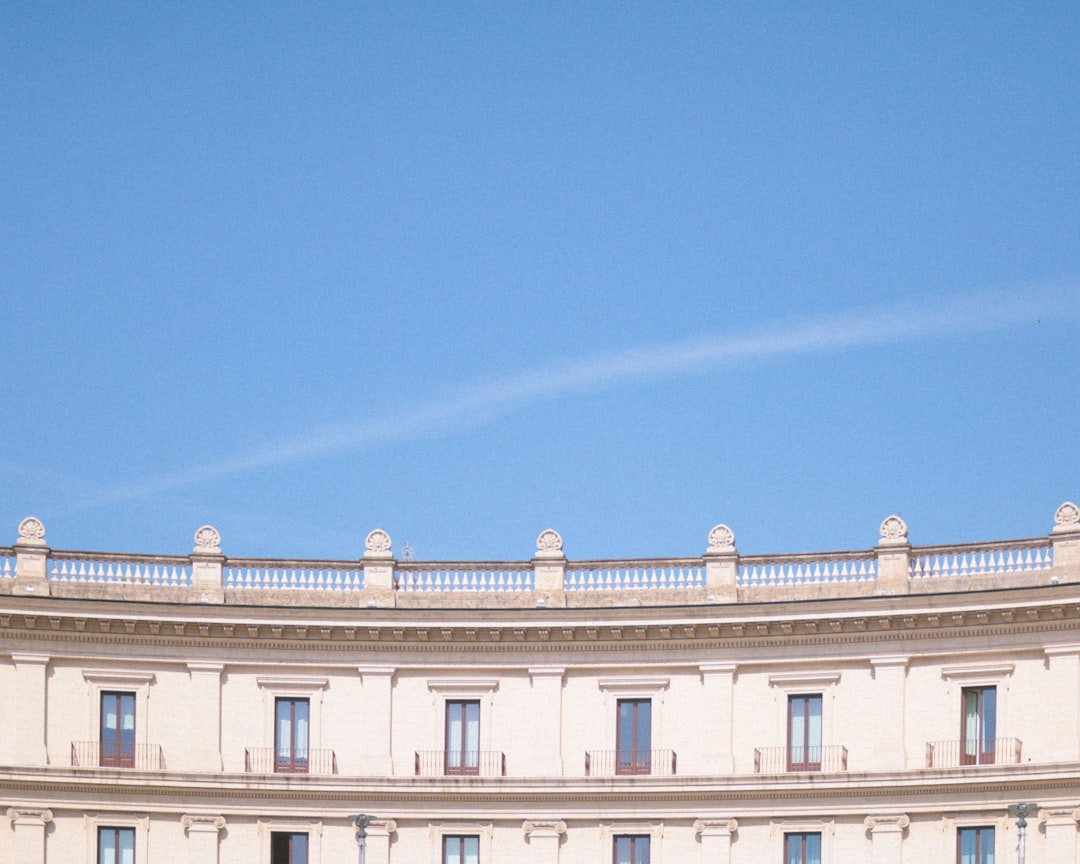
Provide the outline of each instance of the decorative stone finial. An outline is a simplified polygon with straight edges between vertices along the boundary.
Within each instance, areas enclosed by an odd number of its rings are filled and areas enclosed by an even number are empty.
[[[1058,533],[1080,531],[1080,508],[1075,504],[1071,502],[1065,502],[1055,511],[1055,526],[1053,530]]]
[[[26,517],[19,525],[18,531],[19,535],[18,543],[22,545],[45,546],[45,528],[42,522],[35,517]]]
[[[733,552],[735,547],[735,539],[733,531],[726,524],[718,524],[709,531],[708,540],[709,544],[708,553]]]
[[[902,545],[908,543],[908,526],[902,518],[894,514],[884,519],[880,526],[881,545]]]
[[[538,557],[564,557],[563,552],[563,540],[560,534],[556,531],[552,529],[546,529],[539,534],[536,541]]]
[[[221,555],[221,535],[213,526],[205,525],[197,529],[194,535],[195,546],[193,550],[194,554]]]
[[[381,557],[388,558],[392,556],[392,542],[388,533],[381,529],[375,529],[368,534],[365,540],[365,557]]]

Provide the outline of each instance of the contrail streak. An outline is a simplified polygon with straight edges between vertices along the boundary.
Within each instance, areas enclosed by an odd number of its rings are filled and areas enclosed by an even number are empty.
[[[1031,287],[1017,291],[992,293],[822,317],[779,321],[742,333],[728,333],[657,345],[646,345],[476,382],[430,398],[411,407],[356,422],[319,428],[300,438],[269,445],[248,454],[188,468],[114,488],[82,504],[82,508],[144,498],[167,491],[302,461],[484,424],[520,406],[640,380],[713,372],[800,355],[832,353],[858,348],[1005,329],[1024,324],[1076,318],[1080,312],[1080,293],[1076,284]]]

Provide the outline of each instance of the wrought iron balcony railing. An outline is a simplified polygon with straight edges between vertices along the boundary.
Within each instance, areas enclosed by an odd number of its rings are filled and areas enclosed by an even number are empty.
[[[71,767],[96,767],[144,770],[165,770],[165,763],[161,746],[157,744],[141,743],[114,743],[94,741],[72,741],[71,746]]]
[[[754,773],[821,772],[840,772],[848,770],[848,752],[846,747],[841,745],[830,745],[801,748],[775,747],[754,748]]]
[[[647,775],[664,776],[676,775],[677,765],[676,753],[671,750],[605,750],[601,751],[587,751],[585,755],[585,776]]]
[[[505,754],[500,751],[416,751],[414,759],[414,776],[472,776],[489,777],[506,776],[506,763]]]
[[[1022,742],[1015,738],[998,738],[981,740],[952,740],[928,742],[926,746],[926,768],[945,768],[982,765],[1018,764],[1021,760]]]
[[[328,749],[309,749],[289,751],[280,751],[271,747],[245,747],[245,773],[335,775],[338,771],[335,751]]]

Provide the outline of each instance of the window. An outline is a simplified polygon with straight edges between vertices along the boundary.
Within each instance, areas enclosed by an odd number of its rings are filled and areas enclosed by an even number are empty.
[[[787,767],[789,771],[820,770],[822,757],[822,696],[818,694],[789,696],[788,705],[788,740]]]
[[[618,836],[614,837],[613,854],[613,864],[650,864],[650,836],[631,835],[629,836]]]
[[[276,698],[275,705],[275,772],[286,773],[307,773],[309,764],[309,699],[283,698]]]
[[[271,832],[271,849],[270,864],[308,864],[308,837],[307,833]]]
[[[651,769],[651,699],[619,699],[617,705],[616,774],[649,774]]]
[[[993,827],[958,828],[957,837],[957,864],[994,864],[994,844],[995,836]]]
[[[784,836],[784,864],[821,864],[821,833],[791,833]]]
[[[98,827],[98,864],[135,864],[135,828],[107,827]]]
[[[442,864],[479,864],[479,836],[448,835],[443,837],[443,849]]]
[[[135,767],[135,694],[126,692],[102,692],[100,699],[100,745],[99,764],[105,767]]]
[[[476,700],[447,700],[446,705],[445,744],[445,774],[474,775],[479,774],[480,740],[480,702]]]
[[[996,727],[996,686],[963,688],[962,696],[961,764],[995,764]]]

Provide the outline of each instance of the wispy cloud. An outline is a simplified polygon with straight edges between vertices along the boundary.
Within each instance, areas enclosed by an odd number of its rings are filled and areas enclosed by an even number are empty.
[[[114,488],[81,503],[81,508],[141,499],[187,486],[268,470],[278,466],[401,441],[445,434],[447,430],[478,426],[525,405],[638,380],[717,372],[753,364],[781,361],[788,357],[839,352],[864,347],[1001,330],[1046,319],[1073,319],[1080,316],[1080,284],[1056,284],[820,317],[782,320],[741,333],[724,333],[663,344],[643,345],[467,384],[405,408],[353,423],[317,428],[301,437],[272,444],[241,455],[164,474]]]

